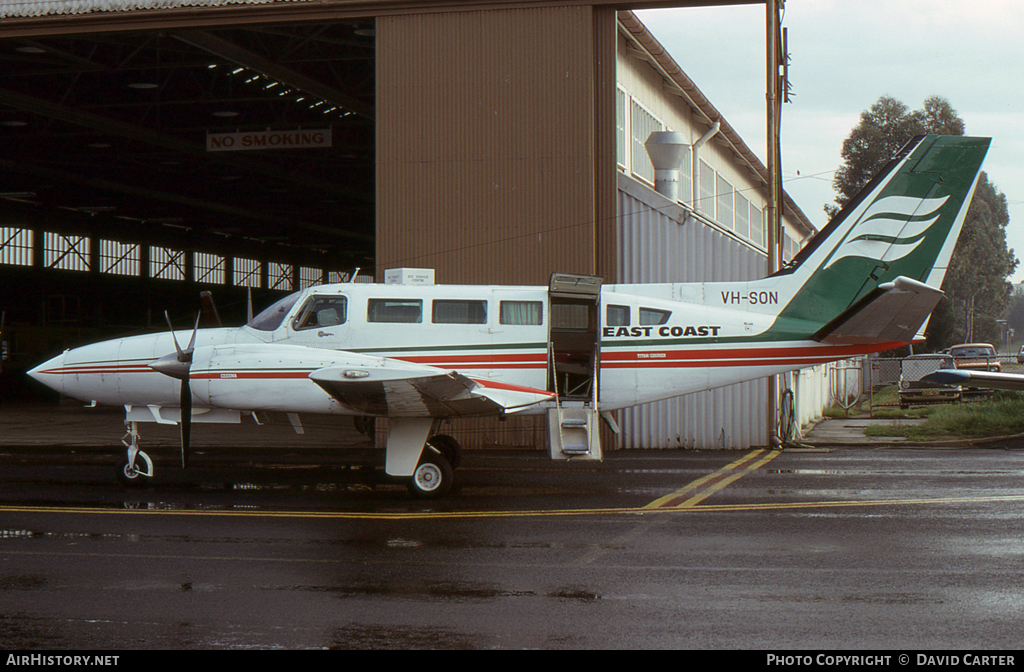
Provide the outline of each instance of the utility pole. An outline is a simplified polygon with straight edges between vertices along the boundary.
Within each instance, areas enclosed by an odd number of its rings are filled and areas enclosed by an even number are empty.
[[[785,0],[766,0],[767,122],[767,142],[768,174],[766,215],[767,219],[767,271],[770,276],[781,268],[781,225],[782,191],[780,144],[781,109],[782,99],[786,88],[785,79],[786,75],[781,71],[786,65],[782,35],[780,14]],[[780,445],[778,406],[778,377],[773,375],[768,378],[768,445]]]

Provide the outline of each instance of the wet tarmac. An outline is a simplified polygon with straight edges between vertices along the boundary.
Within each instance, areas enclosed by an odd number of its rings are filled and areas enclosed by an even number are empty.
[[[950,449],[861,447],[769,451],[647,451],[611,453],[603,463],[552,463],[539,451],[467,451],[456,489],[440,503],[410,500],[403,486],[386,482],[372,465],[379,455],[356,436],[346,452],[316,440],[313,445],[251,438],[248,429],[235,429],[245,446],[201,438],[189,470],[181,472],[173,437],[151,440],[160,476],[149,488],[125,488],[112,477],[119,450],[85,434],[104,430],[89,415],[68,444],[0,441],[0,646],[7,650],[292,649],[786,649],[993,650],[1017,648],[1024,615],[1020,578],[1024,552],[1024,453],[1008,447]],[[17,423],[7,409],[0,409],[0,431]],[[37,433],[68,431],[55,420]]]

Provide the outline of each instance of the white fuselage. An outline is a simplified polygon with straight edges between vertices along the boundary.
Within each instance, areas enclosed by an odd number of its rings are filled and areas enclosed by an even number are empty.
[[[197,332],[190,378],[195,408],[356,414],[309,379],[310,372],[330,366],[378,370],[394,367],[398,376],[455,371],[488,388],[541,391],[550,389],[552,307],[547,287],[348,284],[314,286],[283,299],[242,328],[201,329]],[[597,335],[597,403],[602,410],[612,410],[748,380],[871,351],[880,347],[830,346],[807,340],[774,341],[766,337],[792,283],[770,279],[751,283],[721,283],[603,286],[591,331]],[[114,339],[69,350],[33,370],[31,375],[68,396],[107,405],[177,407],[180,382],[148,367],[154,361],[176,351],[173,338],[183,345],[193,336],[191,330]]]

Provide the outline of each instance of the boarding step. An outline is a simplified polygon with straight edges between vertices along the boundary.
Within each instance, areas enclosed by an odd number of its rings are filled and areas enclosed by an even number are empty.
[[[550,454],[553,459],[593,459],[600,460],[602,456],[599,434],[599,414],[589,402],[569,402],[563,401],[548,411]]]

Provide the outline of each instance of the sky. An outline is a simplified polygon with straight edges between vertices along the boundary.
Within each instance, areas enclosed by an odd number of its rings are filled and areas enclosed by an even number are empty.
[[[786,0],[782,26],[788,29],[792,102],[783,106],[781,139],[784,188],[819,229],[828,221],[822,206],[835,200],[832,176],[841,163],[841,147],[863,112],[886,94],[914,109],[921,109],[926,98],[935,95],[946,98],[964,121],[967,135],[992,137],[993,141],[983,167],[992,183],[1006,196],[1009,208],[1008,244],[1024,262],[1024,3],[1017,0]],[[766,162],[765,137],[765,8],[763,4],[636,11],[641,20],[762,161]],[[1011,278],[1014,283],[1024,281],[1023,263]]]

